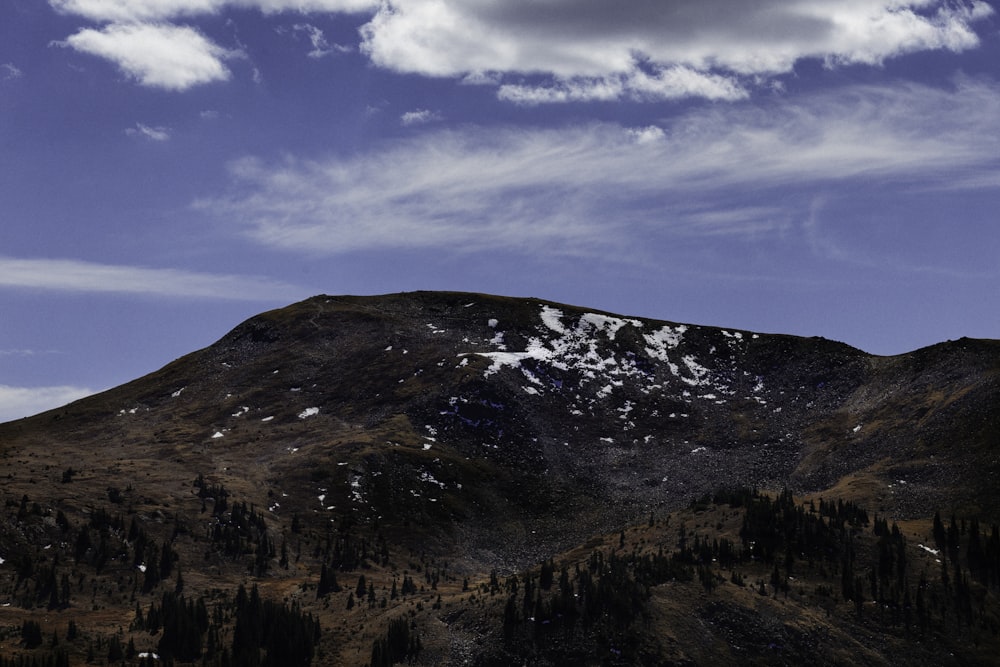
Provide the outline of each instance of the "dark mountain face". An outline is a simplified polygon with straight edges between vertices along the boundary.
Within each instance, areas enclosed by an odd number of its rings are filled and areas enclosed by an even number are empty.
[[[414,293],[370,298],[321,296],[247,320],[217,343],[134,382],[37,417],[0,425],[5,499],[15,512],[24,497],[43,502],[39,509],[85,523],[105,504],[137,518],[177,550],[187,578],[206,586],[260,546],[235,547],[235,558],[211,536],[224,513],[213,509],[221,496],[250,504],[272,546],[308,529],[314,552],[276,577],[285,591],[297,579],[315,578],[342,536],[362,533],[392,552],[448,561],[455,576],[519,570],[652,515],[664,515],[718,488],[754,487],[846,499],[898,520],[925,519],[942,509],[1000,521],[997,448],[1000,432],[1000,343],[962,339],[897,357],[876,357],[831,341],[678,324],[599,313],[543,301],[451,293]],[[56,531],[43,520],[33,527],[10,521],[0,534],[0,557],[32,553]]]

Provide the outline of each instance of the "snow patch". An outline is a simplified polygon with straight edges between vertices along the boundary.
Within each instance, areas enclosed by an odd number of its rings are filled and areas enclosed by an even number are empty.
[[[602,330],[607,333],[609,340],[615,340],[618,331],[626,325],[630,325],[636,328],[642,328],[642,322],[637,320],[629,319],[625,319],[592,313],[586,313],[581,318],[581,323],[586,323],[597,330]]]
[[[707,386],[706,379],[711,371],[698,363],[692,355],[686,355],[681,359],[685,366],[692,376],[691,378],[680,376],[682,381],[693,386]]]
[[[561,321],[564,313],[560,310],[546,305],[542,307],[541,318],[544,325],[549,329],[560,334],[564,334],[568,332]]]
[[[688,329],[685,325],[680,325],[673,327],[668,325],[650,334],[643,334],[643,337],[647,344],[646,351],[650,356],[665,362],[667,361],[667,351],[676,349],[680,344],[684,334]]]
[[[425,483],[429,483],[437,485],[442,489],[445,489],[445,483],[438,481],[434,477],[430,472],[426,471],[422,471],[418,480]]]
[[[361,477],[358,475],[353,475],[350,480],[349,483],[351,490],[351,499],[356,502],[363,503],[364,499],[361,489]]]
[[[500,350],[506,350],[506,345],[504,341],[504,333],[500,331],[497,331],[493,338],[487,342]]]
[[[320,411],[318,407],[311,407],[306,409],[298,414],[298,418],[303,419],[317,415]]]

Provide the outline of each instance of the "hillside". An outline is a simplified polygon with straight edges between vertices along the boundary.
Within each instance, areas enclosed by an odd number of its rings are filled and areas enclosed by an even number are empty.
[[[321,296],[252,318],[215,343],[129,384],[34,417],[0,425],[0,472],[6,509],[0,533],[0,656],[75,664],[146,660],[141,653],[158,652],[162,661],[225,664],[375,664],[406,656],[420,664],[562,664],[800,664],[976,664],[999,649],[997,631],[1000,412],[1000,342],[964,339],[893,357],[875,357],[839,343],[626,317],[541,301],[455,293],[412,293],[374,297]],[[759,513],[768,516],[765,554],[746,527]],[[607,591],[632,591],[627,604]]]

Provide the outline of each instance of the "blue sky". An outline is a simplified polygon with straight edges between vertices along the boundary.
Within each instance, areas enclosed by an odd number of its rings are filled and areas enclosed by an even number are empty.
[[[312,0],[7,0],[0,11],[0,420],[21,417],[133,379],[214,341],[248,316],[316,294],[372,294],[423,289],[463,290],[545,298],[625,314],[759,331],[825,336],[877,354],[895,354],[960,336],[1000,338],[1000,19],[993,4],[971,0]]]

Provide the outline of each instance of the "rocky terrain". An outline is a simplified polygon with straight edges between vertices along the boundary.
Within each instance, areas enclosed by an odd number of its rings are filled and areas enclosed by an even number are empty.
[[[216,343],[133,382],[35,417],[0,425],[0,474],[6,510],[0,533],[0,657],[57,664],[167,662],[206,664],[563,664],[570,659],[588,664],[985,664],[999,646],[992,526],[1000,520],[1000,342],[962,339],[894,357],[876,357],[833,341],[696,326],[609,314],[544,301],[457,293],[412,293],[377,297],[318,297],[250,319]],[[761,511],[772,517],[764,554],[747,526]],[[630,603],[610,596],[609,590],[631,592]]]

